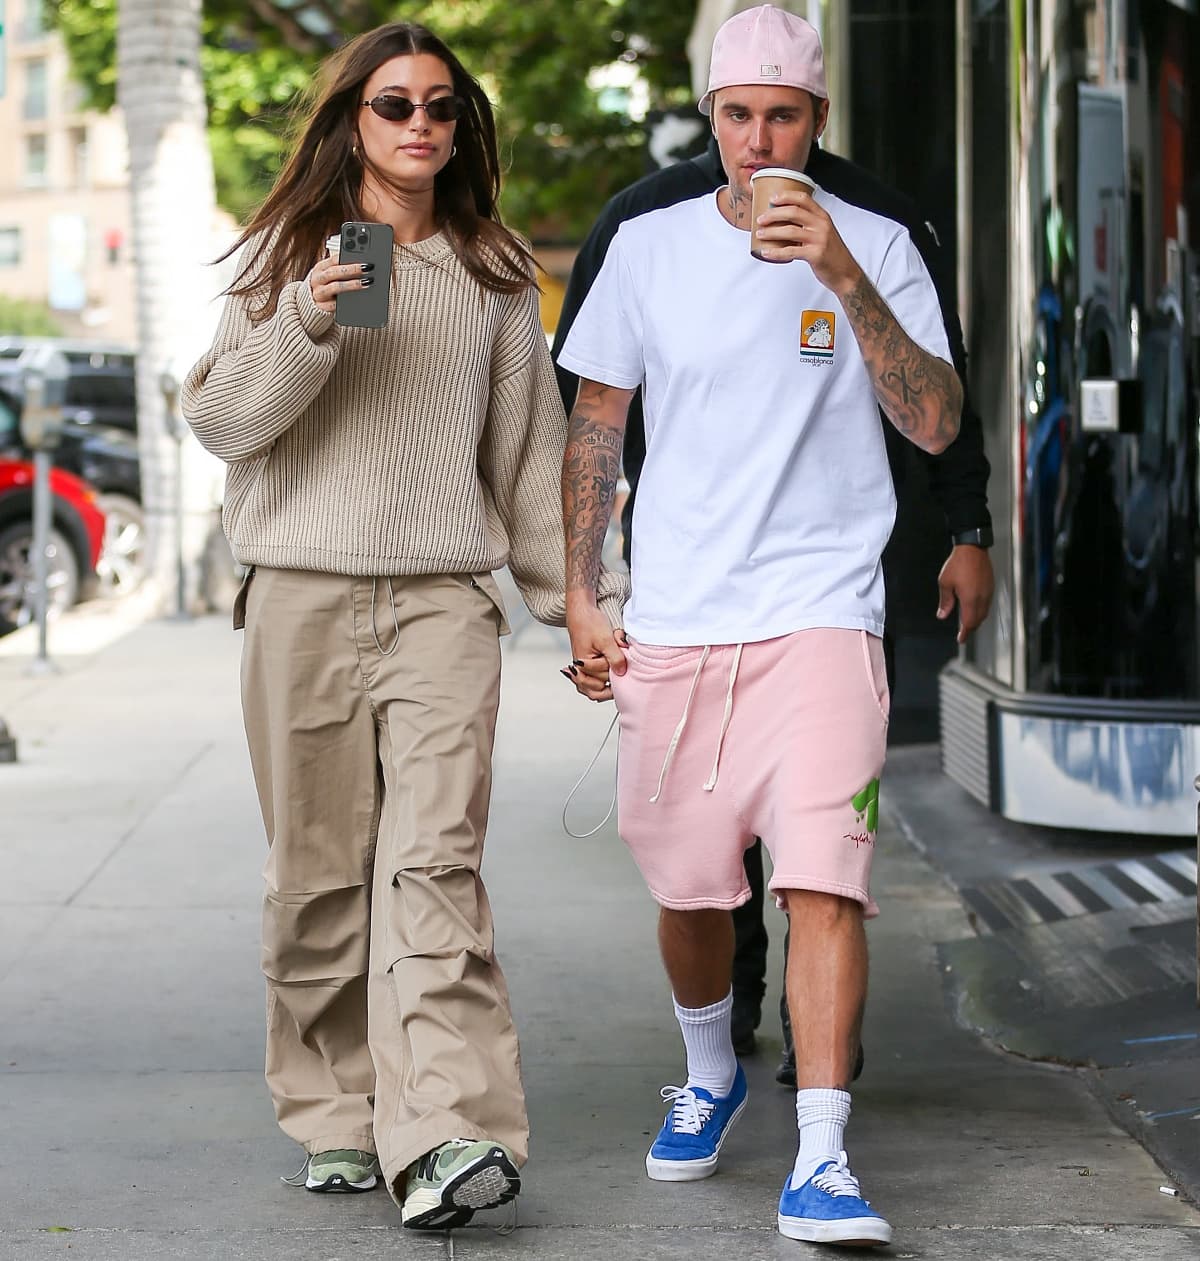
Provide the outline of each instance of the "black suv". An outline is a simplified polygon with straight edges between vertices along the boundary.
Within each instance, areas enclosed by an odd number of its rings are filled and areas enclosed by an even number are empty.
[[[63,435],[53,463],[90,483],[98,491],[107,522],[104,550],[98,566],[99,589],[102,594],[121,595],[135,588],[142,576],[144,534],[137,438],[135,355],[130,348],[117,344],[44,338],[0,337],[0,401],[7,401],[10,410],[20,413],[22,386],[16,363],[24,350],[35,345],[47,345],[63,353],[69,365]],[[32,457],[14,426],[6,430],[0,421],[0,454],[27,459]]]

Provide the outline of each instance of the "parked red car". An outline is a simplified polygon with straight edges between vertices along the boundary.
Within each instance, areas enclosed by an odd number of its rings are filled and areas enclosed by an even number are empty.
[[[60,611],[74,603],[94,574],[104,541],[105,519],[93,488],[77,477],[56,468],[51,470],[52,520],[48,553],[48,585],[51,611]],[[33,618],[32,512],[34,468],[31,462],[0,458],[0,634],[6,633]]]

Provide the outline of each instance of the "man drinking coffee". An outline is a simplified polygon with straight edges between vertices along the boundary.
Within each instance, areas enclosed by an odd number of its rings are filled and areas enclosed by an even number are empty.
[[[731,910],[750,895],[740,856],[758,834],[773,853],[772,889],[791,917],[787,994],[796,1022],[798,1153],[781,1194],[777,1226],[784,1235],[814,1243],[888,1243],[891,1228],[862,1196],[843,1151],[868,968],[863,919],[878,912],[868,890],[888,701],[882,654],[883,600],[880,557],[893,523],[895,502],[877,409],[920,448],[937,453],[955,439],[962,400],[932,283],[904,228],[818,189],[776,193],[759,217],[751,209],[751,178],[766,167],[801,171],[829,115],[823,60],[817,32],[800,19],[767,5],[735,15],[718,31],[702,112],[710,116],[729,186],[622,224],[559,357],[581,379],[563,467],[568,541],[568,618],[580,692],[599,701],[615,694],[622,718],[618,825],[660,906],[660,942],[686,1049],[687,1081],[663,1090],[671,1109],[645,1161],[649,1177],[677,1182],[714,1173],[722,1142],[745,1105],[746,1086],[730,1041]],[[595,609],[595,584],[630,397],[643,389],[647,445],[635,517],[628,643]],[[753,225],[764,262],[749,254]]]

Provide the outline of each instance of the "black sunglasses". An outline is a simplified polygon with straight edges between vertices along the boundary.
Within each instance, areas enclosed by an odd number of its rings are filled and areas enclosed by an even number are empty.
[[[458,96],[450,95],[439,97],[425,103],[415,102],[404,96],[388,94],[382,94],[361,103],[363,107],[370,107],[376,115],[389,122],[403,122],[409,120],[417,109],[424,109],[428,120],[439,123],[447,123],[461,118],[466,110],[466,102]]]

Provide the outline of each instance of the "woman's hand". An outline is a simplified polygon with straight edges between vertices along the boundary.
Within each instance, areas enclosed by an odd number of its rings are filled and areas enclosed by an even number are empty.
[[[573,657],[572,663],[560,672],[573,683],[581,695],[596,702],[612,699],[610,673],[625,674],[626,661],[623,649],[628,646],[623,629],[613,630],[604,614],[593,606],[568,611],[568,625]]]
[[[315,265],[307,278],[315,303],[319,309],[332,314],[335,310],[335,301],[337,293],[369,287],[374,283],[374,263],[342,265],[333,257],[327,257]]]

